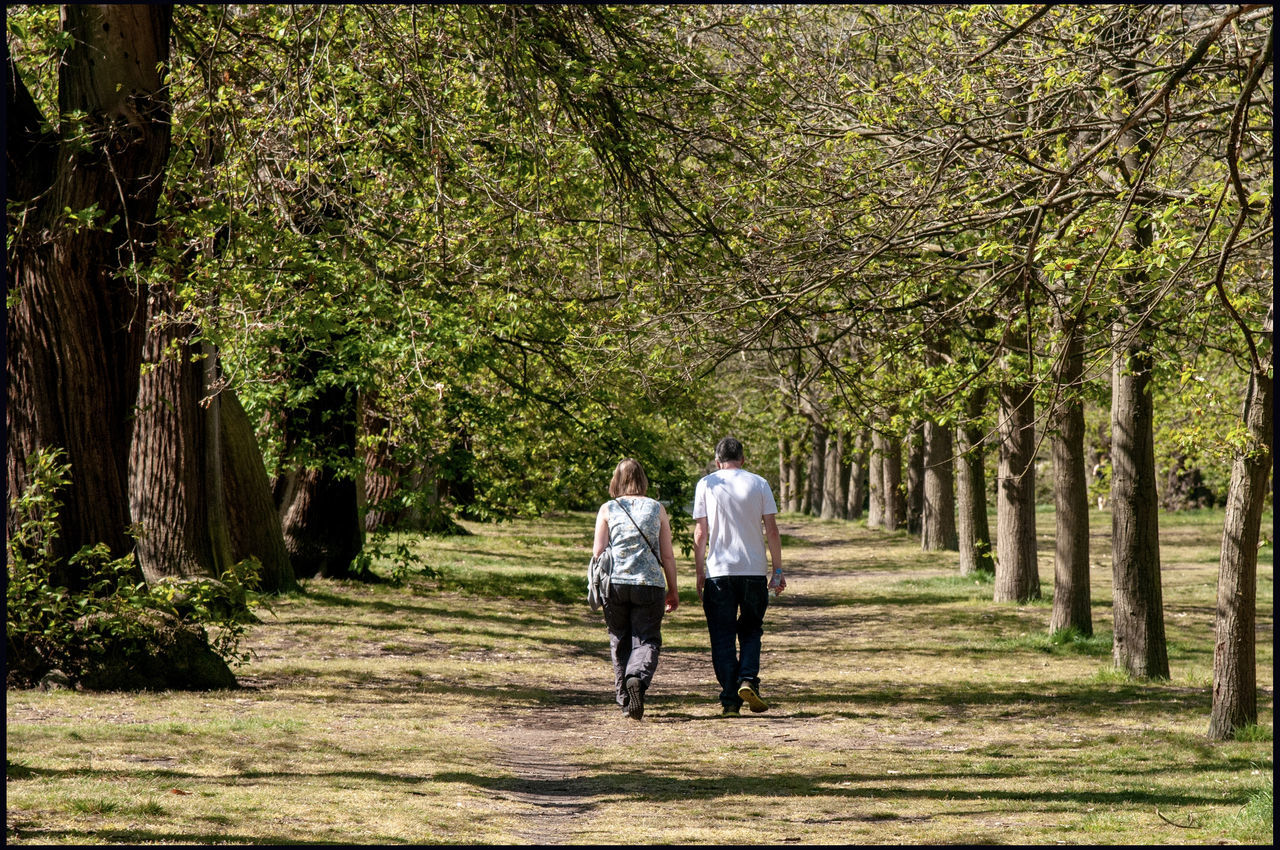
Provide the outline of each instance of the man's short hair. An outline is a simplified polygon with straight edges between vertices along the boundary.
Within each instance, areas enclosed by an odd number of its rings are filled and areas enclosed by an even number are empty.
[[[718,462],[741,461],[744,459],[743,447],[740,441],[733,437],[725,437],[718,442],[715,451],[715,460]]]

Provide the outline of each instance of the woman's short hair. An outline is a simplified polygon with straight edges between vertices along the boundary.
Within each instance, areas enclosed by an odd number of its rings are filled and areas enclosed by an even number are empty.
[[[614,498],[621,496],[646,496],[649,481],[641,465],[636,459],[626,458],[618,464],[613,474],[609,487],[610,496]]]

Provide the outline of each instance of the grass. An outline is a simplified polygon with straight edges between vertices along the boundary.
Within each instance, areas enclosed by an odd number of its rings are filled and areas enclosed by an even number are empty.
[[[762,674],[771,712],[721,720],[690,560],[679,558],[682,607],[665,622],[662,660],[643,723],[626,722],[612,704],[605,628],[582,600],[592,516],[578,514],[468,528],[475,536],[433,539],[413,544],[437,577],[414,576],[405,587],[311,580],[301,593],[276,599],[247,637],[254,659],[238,671],[243,688],[228,692],[134,694],[10,691],[7,696],[7,842],[14,844],[229,843],[478,844],[592,843],[1161,844],[1272,842],[1273,605],[1271,547],[1263,547],[1258,582],[1259,722],[1226,743],[1205,739],[1211,700],[1214,605],[1221,510],[1162,520],[1163,590],[1172,679],[1135,681],[1111,665],[1109,516],[1094,514],[1093,635],[1046,632],[1052,586],[1052,516],[1039,515],[1042,601],[994,605],[989,578],[958,575],[955,553],[924,553],[909,535],[868,530],[861,524],[782,516],[789,589],[768,611]]]

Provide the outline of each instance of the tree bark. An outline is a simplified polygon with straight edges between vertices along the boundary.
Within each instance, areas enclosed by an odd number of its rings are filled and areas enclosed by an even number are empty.
[[[1057,353],[1058,367],[1057,383],[1060,396],[1053,410],[1050,439],[1054,466],[1054,488],[1056,523],[1054,590],[1050,633],[1071,627],[1084,635],[1092,635],[1090,576],[1089,569],[1089,499],[1084,444],[1085,430],[1084,409],[1079,393],[1083,370],[1083,346],[1075,323],[1057,312],[1056,322],[1062,345]]]
[[[907,521],[906,506],[906,494],[902,484],[902,443],[896,436],[887,436],[883,464],[883,482],[885,503],[884,526],[892,531],[904,527]]]
[[[958,550],[959,546],[956,519],[953,459],[953,443],[950,428],[927,420],[924,427],[925,456],[923,493],[924,503],[922,522],[922,548],[926,550]]]
[[[842,518],[842,511],[845,501],[840,489],[844,443],[844,433],[838,430],[835,435],[828,434],[825,456],[822,504],[820,516],[824,519]]]
[[[887,450],[887,443],[883,434],[876,430],[872,430],[868,472],[869,494],[867,527],[885,527],[887,511],[884,484],[884,463]]]
[[[1116,354],[1113,368],[1111,501],[1113,549],[1114,662],[1137,677],[1167,678],[1169,674],[1164,630],[1158,537],[1158,501],[1155,478],[1150,352],[1144,342],[1127,340],[1123,329],[1118,323],[1115,338]]]
[[[356,486],[354,479],[341,477],[330,467],[294,470],[284,477],[280,519],[289,559],[298,577],[315,577],[344,578],[359,577],[353,569],[353,560],[362,548],[363,538],[358,520]]]
[[[958,535],[960,555],[960,573],[964,575],[980,572],[993,573],[995,568],[990,537],[986,494],[983,430],[980,423],[985,403],[986,390],[981,387],[970,393],[966,401],[967,420],[957,431],[957,453],[960,459],[956,477],[958,509]]]
[[[169,101],[166,84],[171,6],[69,6],[64,7],[64,29],[71,37],[59,67],[59,110],[84,112],[84,125],[70,138],[58,140],[39,134],[41,117],[11,59],[6,93],[8,158],[11,221],[20,216],[25,225],[11,233],[6,267],[10,286],[7,331],[7,486],[10,494],[27,488],[29,459],[39,450],[62,448],[72,468],[53,552],[59,564],[54,582],[78,588],[84,581],[64,559],[84,546],[104,542],[116,558],[130,553],[128,467],[144,335],[143,311],[137,282],[128,270],[147,259],[154,243],[154,220],[170,145]],[[101,212],[93,226],[83,226],[67,216],[94,208]],[[11,534],[18,519],[8,507],[7,522]]]
[[[1260,522],[1267,495],[1267,479],[1272,470],[1273,406],[1273,378],[1257,371],[1252,373],[1246,399],[1244,419],[1249,432],[1247,447],[1234,457],[1221,549],[1216,614],[1216,636],[1213,673],[1213,697],[1208,736],[1215,739],[1230,739],[1239,729],[1257,722],[1256,649],[1255,645],[1257,556]]]
[[[841,430],[839,440],[839,479],[837,497],[837,517],[844,519],[849,519],[849,493],[851,485],[851,455],[854,448],[850,432]]]
[[[999,393],[1000,410],[998,427],[1000,436],[997,509],[997,548],[995,569],[994,602],[1024,602],[1039,598],[1040,592],[1036,548],[1035,506],[1034,425],[1034,403],[1031,384],[1023,382],[1006,381],[1001,383]]]
[[[1114,663],[1135,677],[1168,678],[1169,672],[1163,615],[1158,533],[1158,498],[1154,457],[1154,430],[1151,391],[1153,361],[1150,324],[1146,314],[1150,299],[1147,278],[1141,267],[1153,243],[1152,224],[1143,203],[1137,203],[1131,220],[1124,222],[1120,243],[1134,254],[1128,271],[1121,276],[1118,294],[1121,306],[1112,327],[1111,481]],[[1116,139],[1126,180],[1137,181],[1153,147],[1143,128],[1135,126]],[[1135,61],[1125,54],[1112,74],[1132,105],[1142,101]],[[1129,25],[1112,30],[1121,50],[1141,41],[1134,10],[1126,10]],[[1117,110],[1115,121],[1124,121],[1124,110]]]
[[[913,534],[920,534],[923,528],[925,452],[923,423],[916,423],[911,428],[906,439],[908,461],[906,495],[908,531]]]
[[[363,546],[363,530],[360,524],[356,481],[350,467],[354,467],[357,415],[355,393],[351,387],[330,384],[300,407],[281,414],[286,459],[305,440],[320,448],[320,457],[290,458],[282,474],[278,474],[272,486],[273,497],[278,508],[286,549],[296,577],[362,577],[353,571],[352,562]],[[303,351],[291,380],[303,383],[316,380],[324,355],[319,349]]]
[[[217,411],[204,404],[211,387],[206,386],[207,369],[198,344],[191,343],[196,330],[188,324],[175,322],[176,306],[168,282],[153,287],[148,300],[144,363],[149,367],[140,378],[130,462],[129,489],[131,515],[137,531],[137,557],[148,584],[167,578],[218,578],[233,563],[223,517],[222,493],[210,486],[222,483]]]
[[[793,513],[802,513],[804,509],[804,455],[802,449],[804,442],[804,434],[793,441],[789,458],[789,499],[786,510]]]
[[[869,433],[864,427],[857,431],[853,441],[853,449],[850,457],[848,494],[846,512],[846,518],[854,520],[862,518],[867,499]]]
[[[814,420],[812,426],[812,444],[808,467],[808,487],[807,492],[809,505],[807,512],[815,516],[821,516],[825,483],[825,464],[828,435],[826,425]]]
[[[789,470],[790,466],[789,461],[791,448],[789,438],[779,434],[778,441],[779,489],[778,504],[782,510],[788,510],[791,498]]]
[[[225,389],[219,395],[223,443],[223,470],[225,502],[232,560],[238,562],[251,557],[260,561],[260,589],[269,593],[290,592],[298,587],[285,545],[280,519],[275,506],[262,455],[251,423],[233,390]]]

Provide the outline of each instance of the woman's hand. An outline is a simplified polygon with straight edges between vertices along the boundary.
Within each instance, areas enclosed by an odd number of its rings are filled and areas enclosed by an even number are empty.
[[[679,605],[678,589],[673,585],[667,589],[665,600],[665,611],[668,613],[675,611]]]

